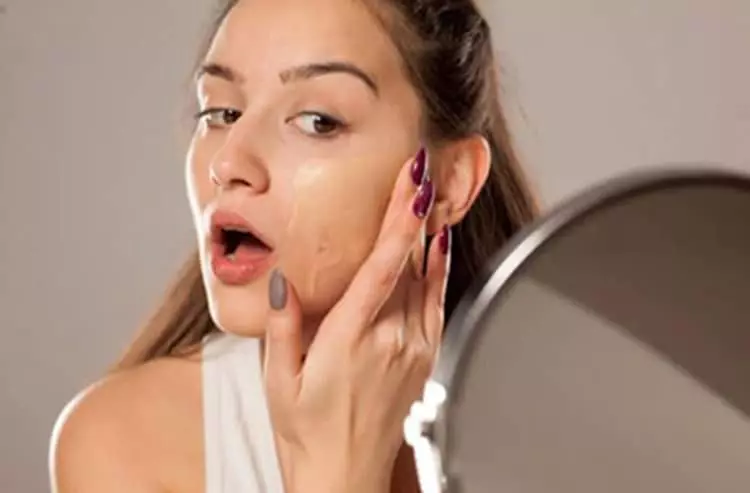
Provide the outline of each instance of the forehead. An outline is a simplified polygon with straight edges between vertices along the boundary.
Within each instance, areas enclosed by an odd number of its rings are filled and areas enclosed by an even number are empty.
[[[240,0],[220,26],[207,55],[208,60],[228,65],[245,77],[256,77],[266,73],[276,73],[289,67],[324,61],[352,62],[369,73],[380,83],[399,75],[402,67],[399,53],[383,26],[362,0]]]

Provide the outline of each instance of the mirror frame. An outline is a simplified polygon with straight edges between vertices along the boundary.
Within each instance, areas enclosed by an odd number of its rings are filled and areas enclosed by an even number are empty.
[[[439,356],[431,378],[427,383],[423,399],[415,404],[404,425],[404,434],[407,442],[413,447],[422,486],[428,481],[433,484],[426,493],[441,491],[456,492],[458,486],[444,466],[450,463],[450,430],[448,419],[454,406],[460,399],[460,392],[464,378],[465,359],[470,356],[491,303],[506,287],[511,285],[529,261],[533,260],[540,249],[548,242],[599,211],[645,193],[690,185],[713,185],[743,190],[750,194],[750,174],[712,164],[681,164],[630,173],[598,184],[558,205],[522,229],[501,249],[497,252],[469,288],[447,323]],[[419,463],[430,462],[429,471],[419,471]],[[437,478],[423,478],[424,474],[437,476]]]

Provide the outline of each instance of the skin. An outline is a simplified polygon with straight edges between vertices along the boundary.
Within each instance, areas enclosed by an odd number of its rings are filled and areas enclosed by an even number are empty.
[[[298,289],[306,318],[319,318],[342,294],[347,284],[371,249],[399,169],[419,148],[420,103],[414,90],[402,74],[400,59],[388,36],[359,3],[337,0],[316,1],[318,23],[309,23],[309,8],[299,8],[300,1],[240,2],[216,35],[205,62],[233,68],[237,81],[207,74],[198,81],[200,108],[229,107],[242,110],[242,118],[230,126],[198,124],[189,152],[188,175],[193,216],[200,218],[208,206],[216,203],[241,210],[275,248],[279,266]],[[215,279],[206,261],[204,271],[212,315],[224,331],[258,337],[264,334],[265,303],[247,300],[265,300],[268,273],[247,286],[227,286]],[[338,72],[312,77],[281,76],[296,67],[327,62],[348,62],[369,76],[376,89],[349,73]],[[316,132],[313,111],[330,115],[344,122],[342,127],[329,132]],[[199,242],[205,255],[206,234],[199,230]],[[219,195],[210,175],[226,190]]]
[[[316,305],[316,297],[335,287],[339,289],[351,278],[350,271],[358,265],[363,252],[368,252],[374,239],[371,231],[364,234],[347,234],[347,243],[340,242],[337,237],[342,230],[348,233],[355,232],[362,217],[361,211],[350,206],[355,201],[368,200],[374,208],[381,207],[379,195],[351,197],[352,190],[341,190],[341,181],[357,182],[362,179],[359,163],[342,167],[337,177],[344,180],[331,180],[331,169],[324,162],[318,165],[309,164],[300,168],[294,178],[292,192],[292,211],[285,235],[299,245],[307,245],[304,250],[295,249],[291,240],[282,249],[280,257],[284,259],[283,271],[294,274],[299,272],[301,279],[296,284],[301,297],[307,301],[307,306]]]
[[[236,120],[219,111],[198,122],[187,156],[187,188],[195,223],[212,317],[224,331],[267,339],[266,379],[279,452],[288,491],[383,492],[390,487],[381,480],[388,477],[401,444],[399,420],[419,393],[437,352],[442,321],[441,297],[448,261],[433,249],[428,255],[431,268],[425,280],[415,280],[400,270],[410,255],[422,255],[422,235],[459,222],[468,211],[487,177],[490,155],[483,137],[475,136],[454,142],[430,143],[430,172],[437,191],[430,215],[424,222],[410,212],[416,189],[409,179],[409,167],[422,141],[420,99],[406,77],[396,48],[366,7],[349,0],[245,0],[232,11],[217,34],[204,62],[224,70],[210,70],[196,81],[199,109],[232,108],[242,115]],[[54,492],[202,492],[204,484],[200,355],[157,360],[105,379],[78,396],[61,415],[53,434],[50,462]],[[218,204],[241,211],[274,247],[275,264],[284,272],[290,292],[288,305],[279,313],[268,310],[268,274],[246,286],[226,286],[215,279],[206,260],[205,213]],[[332,61],[350,63],[375,83],[375,88],[351,73],[299,74],[290,68]],[[328,428],[322,440],[318,423],[344,423],[356,418],[364,427],[356,441],[338,428]],[[345,121],[329,135],[321,136],[318,130],[332,127],[311,114],[315,110]],[[413,468],[408,461],[397,461],[394,475],[413,482]],[[394,334],[405,319],[412,328],[405,342],[395,343]],[[302,352],[309,352],[304,368],[300,366]]]

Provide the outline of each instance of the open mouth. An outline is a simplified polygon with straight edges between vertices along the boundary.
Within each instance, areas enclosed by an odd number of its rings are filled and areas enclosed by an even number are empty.
[[[221,246],[223,256],[232,259],[245,252],[267,252],[271,250],[269,246],[251,232],[233,227],[223,227],[218,229],[218,233],[216,239]]]
[[[210,217],[210,242],[211,268],[217,279],[228,285],[245,285],[260,277],[267,271],[273,260],[273,247],[262,238],[245,218],[238,214],[225,210],[217,210]]]

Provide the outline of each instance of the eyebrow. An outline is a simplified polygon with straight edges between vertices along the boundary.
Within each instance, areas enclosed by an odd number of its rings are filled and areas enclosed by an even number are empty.
[[[230,82],[238,82],[242,80],[242,77],[230,68],[224,65],[216,63],[205,63],[200,66],[193,78],[197,81],[206,75],[208,75],[229,81]]]
[[[379,89],[373,77],[369,76],[366,72],[355,65],[347,62],[327,62],[323,63],[317,63],[307,64],[283,70],[279,75],[280,80],[285,84],[299,80],[307,80],[326,75],[338,73],[342,73],[354,76],[363,82],[377,97],[379,94]],[[233,83],[238,82],[242,82],[243,78],[242,76],[229,67],[218,63],[207,63],[200,66],[195,75],[194,79],[197,81],[203,76],[208,75],[222,79]]]
[[[363,70],[359,68],[355,65],[347,62],[327,62],[325,63],[316,63],[304,65],[285,70],[280,73],[280,78],[283,83],[292,82],[298,80],[304,80],[331,74],[340,73],[351,75],[359,79],[367,85],[377,97],[379,94],[379,89],[374,79]]]

